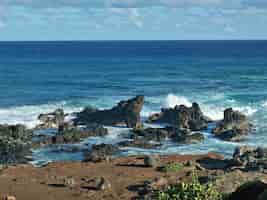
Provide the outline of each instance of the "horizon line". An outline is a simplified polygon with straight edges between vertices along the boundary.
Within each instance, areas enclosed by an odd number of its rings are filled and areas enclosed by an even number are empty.
[[[181,39],[159,40],[140,39],[132,39],[134,40],[129,39],[125,39],[117,40],[118,39],[112,40],[74,40],[76,39],[72,40],[0,40],[1,43],[8,42],[151,42],[159,42],[163,41],[167,42],[184,41],[223,41],[267,41],[267,38],[263,39]]]

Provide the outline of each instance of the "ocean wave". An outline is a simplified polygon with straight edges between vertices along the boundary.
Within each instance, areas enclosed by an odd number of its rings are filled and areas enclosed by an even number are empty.
[[[63,108],[66,113],[76,112],[80,110],[81,110],[81,108],[72,106],[65,101],[54,103],[49,104],[35,105],[31,105],[15,107],[5,108],[0,108],[0,124],[23,124],[27,126],[28,128],[32,128],[36,126],[39,123],[37,118],[40,114],[44,113],[48,113],[53,111],[58,108]]]
[[[168,108],[173,108],[177,105],[180,105],[191,106],[192,104],[186,97],[182,96],[177,96],[173,94],[168,94],[166,98],[165,98],[163,103],[163,107]]]

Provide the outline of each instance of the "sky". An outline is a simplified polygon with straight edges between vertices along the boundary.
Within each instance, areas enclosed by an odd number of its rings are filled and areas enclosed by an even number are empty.
[[[0,0],[0,41],[38,40],[205,40],[228,39],[267,39],[267,0]]]

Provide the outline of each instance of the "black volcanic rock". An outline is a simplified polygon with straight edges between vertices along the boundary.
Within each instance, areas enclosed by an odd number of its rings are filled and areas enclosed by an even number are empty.
[[[208,124],[211,120],[204,116],[198,104],[193,102],[192,107],[187,107],[183,105],[177,106],[174,108],[162,109],[160,113],[150,116],[148,122],[167,123],[171,125],[180,129],[189,129],[193,131],[197,131],[201,130],[206,129]]]
[[[125,124],[130,128],[134,128],[139,126],[141,122],[140,121],[140,113],[144,103],[144,96],[136,96],[136,97],[127,101],[122,101],[118,103],[118,105],[109,110],[98,110],[91,108],[87,108],[82,111],[83,112],[77,113],[77,118],[74,120],[75,124],[90,124],[95,123],[105,125],[110,125]]]
[[[138,140],[142,140],[146,142],[154,141],[159,142],[161,142],[165,140],[170,139],[175,142],[180,143],[193,143],[198,142],[203,140],[204,138],[203,134],[199,133],[193,133],[188,129],[180,129],[173,127],[166,127],[164,128],[153,128],[139,129],[135,129],[133,130],[131,135],[131,139]]]
[[[238,111],[235,111],[231,108],[229,108],[224,111],[224,118],[222,121],[218,122],[216,126],[212,131],[215,135],[217,137],[223,140],[237,142],[235,141],[240,141],[250,132],[252,128],[252,124],[249,121],[245,115]]]

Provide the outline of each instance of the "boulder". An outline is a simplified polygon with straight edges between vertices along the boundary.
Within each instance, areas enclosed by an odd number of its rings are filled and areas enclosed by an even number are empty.
[[[38,117],[38,121],[39,119],[40,123],[37,127],[37,129],[57,128],[62,124],[64,123],[65,114],[63,109],[58,109],[53,112],[45,114],[40,114]]]
[[[222,121],[218,122],[216,126],[212,131],[216,137],[217,137],[223,140],[236,142],[240,141],[250,132],[252,128],[252,124],[249,121],[245,115],[238,111],[235,111],[231,108],[229,108],[224,111],[224,118]]]
[[[84,152],[84,162],[94,162],[109,161],[113,154],[119,152],[119,148],[117,146],[110,144],[101,144],[97,145],[93,145],[92,150],[88,152],[89,151]]]
[[[118,105],[108,110],[98,110],[90,108],[85,109],[79,113],[77,113],[77,117],[74,121],[75,124],[80,124],[85,125],[95,123],[105,125],[112,125],[125,124],[130,128],[134,128],[140,126],[141,122],[140,121],[140,113],[144,103],[144,96],[136,96],[136,97],[127,101],[122,101],[118,103]]]
[[[266,193],[267,189],[267,184],[266,184],[261,181],[251,181],[253,182],[248,182],[242,185],[226,199],[229,200],[242,200],[246,199],[250,200],[254,199],[255,200],[259,200],[263,198],[264,193]]]
[[[205,116],[204,116],[198,104],[193,102],[192,107],[187,107],[183,105],[177,106],[174,107],[176,108],[172,108],[162,109],[160,113],[155,114],[149,117],[148,122],[167,123],[171,125],[180,129],[188,129],[194,131],[199,131],[207,128],[208,122],[212,121]]]

